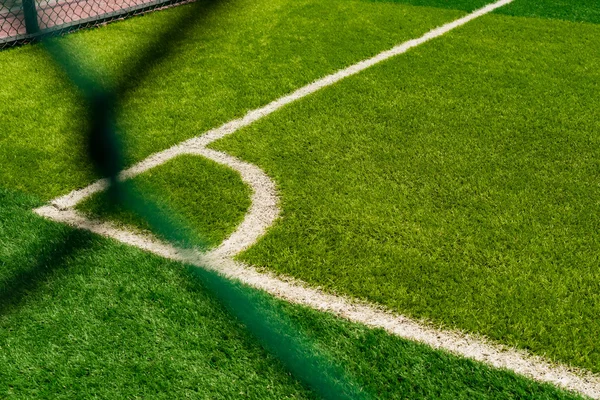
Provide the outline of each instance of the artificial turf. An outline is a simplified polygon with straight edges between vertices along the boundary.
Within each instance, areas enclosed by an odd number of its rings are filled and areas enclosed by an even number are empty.
[[[370,299],[441,324],[472,330],[597,372],[599,365],[594,330],[598,330],[598,275],[592,267],[598,244],[593,172],[597,103],[597,26],[495,16],[479,22],[290,107],[219,145],[260,165],[279,182],[285,218],[245,259],[338,291]],[[201,290],[180,265],[39,219],[28,210],[42,202],[91,182],[95,178],[85,159],[77,97],[36,46],[0,52],[0,109],[0,178],[3,186],[0,221],[2,285],[0,389],[16,397],[85,397],[184,396],[277,398],[310,396]],[[189,36],[169,62],[156,67],[147,83],[135,92],[120,114],[131,163],[240,115],[321,76],[465,14],[459,11],[343,0],[337,1],[227,1]],[[553,389],[298,307],[281,306],[374,395],[389,398],[509,398],[566,396]],[[216,244],[240,218],[247,190],[228,173],[204,161],[183,160],[179,176],[176,161],[139,180],[160,185],[183,216],[201,225],[200,234]],[[81,62],[103,64],[109,81],[146,37],[186,9],[182,7],[62,38],[73,48],[91,46],[91,58]],[[187,201],[195,197],[202,212],[218,203],[197,193],[207,186],[211,196],[227,195],[236,206],[224,221],[204,221]],[[177,187],[189,179],[197,186]],[[16,189],[36,196],[14,194]]]
[[[600,7],[597,0],[514,0],[513,2],[494,11],[494,13],[516,16],[557,19],[580,22],[600,23]],[[394,2],[422,6],[445,8],[469,11],[470,12],[482,7],[491,2],[484,0],[370,0],[373,1]]]
[[[212,161],[190,155],[179,157],[165,164],[151,170],[131,180],[145,199],[161,204],[164,210],[168,210],[170,217],[177,219],[179,225],[187,229],[186,236],[195,247],[208,248],[218,245],[229,235],[242,220],[250,204],[250,190],[241,181],[237,173]],[[94,218],[111,220],[127,227],[147,231],[151,230],[149,223],[122,206],[114,206],[104,191],[80,204],[77,208]],[[191,172],[186,178],[182,179],[181,171]]]
[[[599,372],[600,282],[599,140],[600,120],[600,25],[494,15],[483,17],[456,31],[300,101],[215,144],[217,148],[260,166],[279,184],[284,215],[268,235],[243,255],[242,260],[339,292],[374,301],[413,316],[478,333],[553,359]]]
[[[516,0],[507,6],[497,10],[496,13],[504,14],[514,16],[522,16],[542,18],[560,19],[577,22],[600,23],[600,3],[596,0],[578,0],[574,1],[568,0]]]
[[[262,349],[238,321],[231,317],[184,266],[98,236],[44,220],[29,211],[42,202],[31,196],[0,188],[0,396],[4,398],[196,398],[217,399],[250,398],[256,399],[315,398],[312,394],[295,381],[276,359]],[[333,358],[353,380],[374,398],[438,398],[457,399],[490,398],[573,399],[578,397],[543,385],[417,344],[301,307],[289,305],[254,291],[254,297],[285,314],[300,332],[313,342],[315,351]]]
[[[212,9],[184,39],[168,62],[156,65],[147,80],[129,96],[119,118],[121,134],[127,146],[129,164],[222,124],[320,77],[391,47],[398,43],[420,35],[432,28],[464,15],[462,11],[415,7],[398,4],[343,0],[320,1],[310,0],[227,0]],[[83,124],[85,112],[77,95],[38,46],[27,46],[0,52],[0,112],[2,116],[0,120],[0,180],[6,186],[37,195],[47,200],[88,184],[95,178],[86,157]],[[127,66],[129,61],[157,32],[164,28],[180,14],[188,12],[187,5],[60,38],[84,66],[90,66],[109,83]]]

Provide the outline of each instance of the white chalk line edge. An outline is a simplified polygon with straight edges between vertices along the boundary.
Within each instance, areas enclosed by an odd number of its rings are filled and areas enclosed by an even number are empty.
[[[372,304],[324,292],[296,279],[277,276],[268,272],[259,272],[253,267],[234,260],[235,256],[255,243],[280,216],[279,202],[274,182],[258,167],[221,152],[206,148],[209,144],[261,119],[286,105],[379,63],[435,38],[509,3],[514,0],[499,0],[463,17],[428,32],[419,38],[410,40],[391,49],[320,79],[264,106],[249,112],[244,116],[151,156],[121,173],[120,179],[127,180],[184,154],[202,156],[235,170],[252,190],[251,206],[243,221],[229,237],[216,248],[204,254],[176,248],[152,237],[121,229],[110,222],[92,220],[77,212],[74,207],[86,198],[107,188],[108,180],[100,180],[82,189],[74,191],[34,210],[39,215],[125,243],[166,258],[214,270],[226,276],[291,302],[334,314],[345,319],[375,328],[381,328],[394,335],[424,344],[501,369],[506,369],[541,382],[549,383],[600,400],[600,377],[588,371],[549,362],[539,356],[491,342],[485,338],[457,331],[441,330],[424,323]]]

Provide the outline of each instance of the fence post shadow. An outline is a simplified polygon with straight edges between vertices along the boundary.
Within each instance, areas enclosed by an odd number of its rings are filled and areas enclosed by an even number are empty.
[[[45,237],[43,235],[38,241],[41,253],[38,257],[34,257],[32,264],[27,269],[22,269],[4,282],[0,287],[0,316],[5,315],[19,308],[28,301],[32,294],[40,290],[42,285],[59,270],[66,268],[68,262],[83,251],[90,249],[92,245],[93,238],[91,233],[79,230],[69,228],[61,233],[62,238],[52,241],[59,242],[57,245],[49,249],[43,249],[43,245]]]

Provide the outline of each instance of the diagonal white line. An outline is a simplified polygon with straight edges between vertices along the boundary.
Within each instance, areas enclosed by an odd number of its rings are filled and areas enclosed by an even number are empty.
[[[33,210],[39,215],[105,236],[167,258],[218,271],[224,275],[265,291],[290,302],[329,312],[349,320],[385,330],[390,333],[409,340],[413,340],[475,360],[497,368],[503,368],[536,380],[553,384],[600,400],[600,377],[589,372],[551,363],[538,356],[492,343],[483,338],[454,331],[436,329],[419,321],[398,314],[378,306],[322,292],[317,288],[312,288],[300,281],[258,271],[253,267],[234,261],[233,257],[256,242],[276,220],[280,212],[274,182],[259,168],[222,152],[206,149],[207,145],[236,131],[274,112],[282,107],[390,58],[404,53],[410,49],[431,40],[513,1],[501,0],[486,6],[466,16],[432,30],[419,38],[407,41],[391,49],[316,81],[226,124],[153,155],[121,173],[121,179],[129,179],[185,153],[199,155],[227,166],[239,172],[242,179],[252,190],[252,204],[243,221],[233,234],[215,249],[206,254],[199,254],[179,249],[155,239],[120,229],[108,222],[90,220],[72,209],[88,196],[106,189],[108,181],[102,180],[52,201],[50,205]]]
[[[377,55],[373,57],[359,62],[309,84],[262,107],[250,111],[243,117],[226,123],[201,135],[183,142],[163,151],[153,154],[137,164],[122,172],[122,178],[127,179],[133,177],[165,162],[179,155],[186,153],[189,148],[194,146],[203,147],[240,129],[247,126],[276,111],[284,106],[302,98],[384,61],[390,58],[404,53],[411,49],[446,33],[494,10],[512,2],[514,0],[499,0],[456,20],[431,30],[418,38],[407,41]],[[85,198],[106,188],[107,181],[102,180],[85,188],[74,191],[66,195],[53,200],[52,204],[61,209],[72,208]]]

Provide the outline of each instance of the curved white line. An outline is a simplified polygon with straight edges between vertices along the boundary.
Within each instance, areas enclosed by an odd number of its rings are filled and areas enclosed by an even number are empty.
[[[195,147],[202,148],[215,141],[233,133],[274,112],[286,105],[309,95],[325,87],[330,86],[339,81],[353,75],[395,56],[402,54],[413,48],[445,34],[456,28],[512,2],[514,0],[499,0],[456,20],[431,30],[418,38],[407,41],[377,55],[373,57],[359,62],[309,84],[262,107],[249,111],[244,117],[230,121],[219,127],[160,152],[151,155],[139,163],[121,173],[121,179],[128,179],[148,170],[186,152],[186,149]],[[66,195],[53,200],[52,204],[61,209],[71,208],[87,197],[105,189],[107,184],[106,180],[101,180],[83,189],[73,191]]]
[[[600,400],[600,377],[587,371],[548,362],[541,357],[493,343],[479,336],[434,328],[425,323],[403,316],[381,307],[340,296],[326,293],[317,288],[312,288],[300,281],[258,271],[253,267],[234,261],[233,257],[256,242],[276,220],[280,213],[275,184],[260,168],[222,152],[208,149],[207,145],[252,123],[288,104],[354,74],[426,42],[512,1],[500,0],[457,20],[430,31],[418,39],[410,40],[372,58],[360,62],[314,82],[224,125],[150,156],[141,162],[122,172],[120,178],[125,180],[136,176],[183,154],[199,155],[231,168],[239,173],[242,179],[252,190],[252,204],[242,223],[237,227],[236,231],[215,249],[205,254],[201,254],[176,248],[154,238],[123,230],[108,222],[90,220],[73,209],[80,202],[91,195],[106,189],[108,181],[100,180],[89,186],[53,200],[50,204],[34,210],[39,215],[105,236],[167,258],[215,270],[227,276],[291,302],[334,314],[354,322],[377,328],[381,328],[392,334],[478,361],[497,368],[507,369],[538,381],[550,383]]]
[[[205,148],[199,148],[189,153],[200,155],[226,166],[238,172],[243,180],[252,190],[251,206],[244,219],[234,232],[215,249],[209,252],[206,256],[211,259],[231,259],[258,241],[273,224],[280,214],[279,201],[276,191],[275,183],[259,168],[253,164],[247,163],[225,153]]]
[[[292,303],[303,305],[321,311],[329,312],[345,319],[371,327],[384,329],[389,333],[405,339],[423,343],[433,348],[447,351],[497,368],[509,370],[540,382],[549,383],[600,400],[600,377],[587,371],[558,364],[552,364],[541,357],[532,355],[525,351],[511,348],[491,342],[483,337],[455,331],[437,329],[423,322],[404,316],[382,307],[342,296],[330,294],[296,279],[279,276],[266,272],[259,272],[254,268],[217,253],[200,254],[179,249],[150,237],[121,229],[108,222],[91,220],[71,209],[61,211],[52,205],[48,205],[35,210],[39,215],[105,236],[166,258],[214,270],[229,278],[234,279]]]

